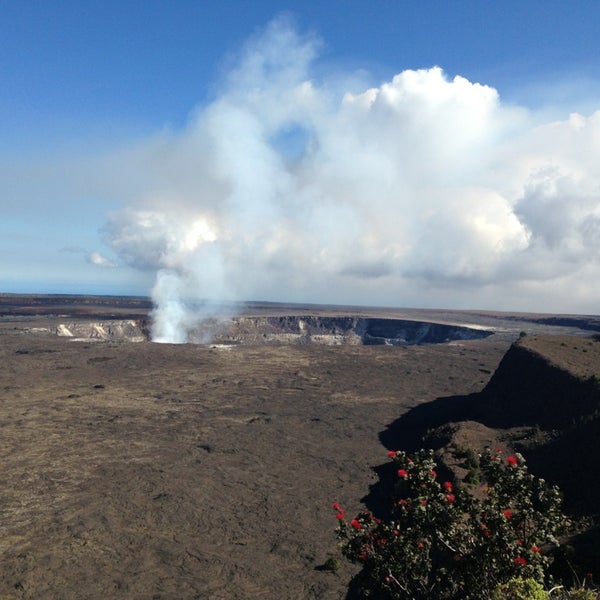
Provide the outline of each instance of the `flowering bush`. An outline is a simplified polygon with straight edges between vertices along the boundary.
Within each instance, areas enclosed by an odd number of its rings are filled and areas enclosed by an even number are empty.
[[[360,580],[364,596],[381,599],[444,600],[458,599],[487,600],[498,587],[517,577],[542,582],[550,559],[545,551],[549,546],[558,544],[557,537],[564,525],[559,491],[529,473],[522,456],[516,454],[503,460],[499,451],[483,453],[480,457],[482,487],[472,488],[438,478],[433,451],[422,450],[413,455],[401,451],[388,453],[396,464],[397,483],[393,500],[391,521],[382,521],[365,512],[348,521],[342,507],[336,502],[333,506],[338,518],[338,533],[343,553],[349,560],[363,564]]]

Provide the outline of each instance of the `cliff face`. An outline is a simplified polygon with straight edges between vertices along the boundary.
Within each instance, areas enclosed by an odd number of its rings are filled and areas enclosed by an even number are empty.
[[[592,338],[577,338],[565,336],[525,336],[509,348],[489,382],[481,392],[465,396],[445,397],[417,406],[394,422],[381,436],[383,443],[392,450],[402,439],[402,449],[413,450],[424,445],[433,448],[442,462],[459,478],[466,476],[462,458],[456,456],[456,449],[481,451],[486,447],[498,447],[507,452],[519,451],[524,455],[532,472],[561,488],[565,496],[565,507],[571,514],[600,516],[600,340]]]
[[[465,396],[444,397],[418,406],[392,424],[381,436],[385,445],[392,450],[400,440],[409,444],[408,451],[424,445],[434,449],[441,463],[459,478],[465,477],[468,471],[464,462],[464,450],[482,451],[485,447],[499,448],[508,453],[516,451],[523,454],[532,473],[559,487],[563,493],[565,513],[578,517],[586,517],[591,525],[582,533],[569,539],[571,549],[568,563],[557,561],[556,565],[558,576],[571,577],[574,567],[578,573],[593,573],[600,576],[600,338],[525,336],[509,348],[489,382],[481,392]]]
[[[600,362],[596,356],[600,343],[587,340],[576,340],[577,348],[581,348],[581,365],[594,362],[586,354],[596,358],[595,366],[587,376],[569,368],[567,357],[572,361],[573,337],[561,342],[550,338],[546,340],[537,337],[532,343],[524,340],[513,345],[502,360],[496,372],[482,394],[477,413],[478,420],[490,427],[530,426],[546,430],[551,429],[565,430],[590,417],[600,408]],[[565,360],[561,361],[558,356],[552,361],[552,354],[556,354],[556,343],[565,345]]]
[[[224,321],[216,321],[207,320],[189,335],[190,341],[203,343],[208,340],[221,344],[257,344],[261,345],[294,344],[351,345],[389,345],[404,346],[420,344],[444,343],[457,340],[471,340],[484,338],[491,335],[491,331],[456,325],[449,325],[427,322],[395,319],[348,317],[309,316],[245,317],[241,316]]]
[[[508,441],[510,446],[524,454],[532,472],[559,486],[565,494],[565,504],[570,513],[600,516],[600,341],[593,338],[526,336],[513,345],[508,351],[485,389],[473,397],[468,418],[484,426],[486,432],[496,430],[496,439]]]
[[[95,321],[79,320],[59,324],[52,330],[56,335],[80,340],[115,341],[140,342],[147,340],[149,335],[147,323],[143,320],[121,320]]]

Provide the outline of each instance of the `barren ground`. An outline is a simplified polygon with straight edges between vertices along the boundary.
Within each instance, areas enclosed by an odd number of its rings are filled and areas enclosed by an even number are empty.
[[[270,599],[344,599],[352,568],[345,565],[336,574],[318,568],[330,556],[337,555],[333,501],[339,500],[353,513],[377,478],[372,468],[386,461],[386,449],[379,438],[389,424],[414,406],[443,397],[480,391],[488,381],[515,335],[505,334],[477,341],[405,348],[385,346],[239,346],[226,349],[206,346],[141,343],[79,342],[24,331],[44,320],[44,316],[0,321],[0,598],[55,599]]]

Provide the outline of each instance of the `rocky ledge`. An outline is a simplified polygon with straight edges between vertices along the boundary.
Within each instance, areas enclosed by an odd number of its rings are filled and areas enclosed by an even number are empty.
[[[425,440],[439,452],[452,469],[462,461],[453,461],[452,454],[457,447],[481,450],[486,446],[497,446],[523,453],[533,471],[564,489],[566,502],[571,512],[600,516],[600,453],[597,448],[600,437],[600,339],[596,336],[588,338],[576,338],[564,336],[524,336],[510,347],[487,385],[480,393],[439,399],[412,411],[396,425],[425,435]],[[415,439],[416,446],[423,441]]]
[[[460,480],[474,468],[468,454],[488,447],[502,449],[506,452],[521,452],[525,457],[531,472],[560,487],[564,494],[565,508],[569,514],[585,519],[588,525],[585,531],[571,542],[579,551],[570,560],[581,568],[600,575],[600,453],[597,448],[600,437],[600,335],[585,338],[577,338],[565,336],[524,336],[510,347],[487,385],[480,393],[442,398],[415,408],[392,424],[382,435],[382,441],[392,449],[401,438],[413,449],[424,446],[433,448],[444,465]]]

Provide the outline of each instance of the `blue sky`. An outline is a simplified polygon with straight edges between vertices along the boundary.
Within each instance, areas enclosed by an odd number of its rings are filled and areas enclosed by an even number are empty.
[[[0,105],[8,133],[2,136],[3,146],[43,143],[47,139],[63,141],[81,137],[81,128],[100,138],[107,128],[112,135],[148,132],[165,125],[182,127],[194,106],[209,99],[229,59],[252,33],[286,10],[286,3],[270,1],[201,2],[180,0],[175,2],[145,1],[5,1],[0,2],[2,46]],[[322,62],[340,68],[369,70],[379,80],[403,70],[441,66],[450,75],[458,75],[496,87],[505,96],[526,103],[545,102],[532,88],[550,86],[556,80],[597,82],[600,75],[598,38],[600,7],[597,2],[527,1],[435,1],[405,2],[396,0],[368,2],[350,1],[292,3],[289,10],[302,30],[314,31],[323,38]]]
[[[600,3],[575,1],[358,1],[286,3],[270,1],[0,1],[0,292],[152,293],[157,301],[196,297],[572,312],[597,312],[596,264],[600,261],[600,185],[593,158],[600,157]]]

